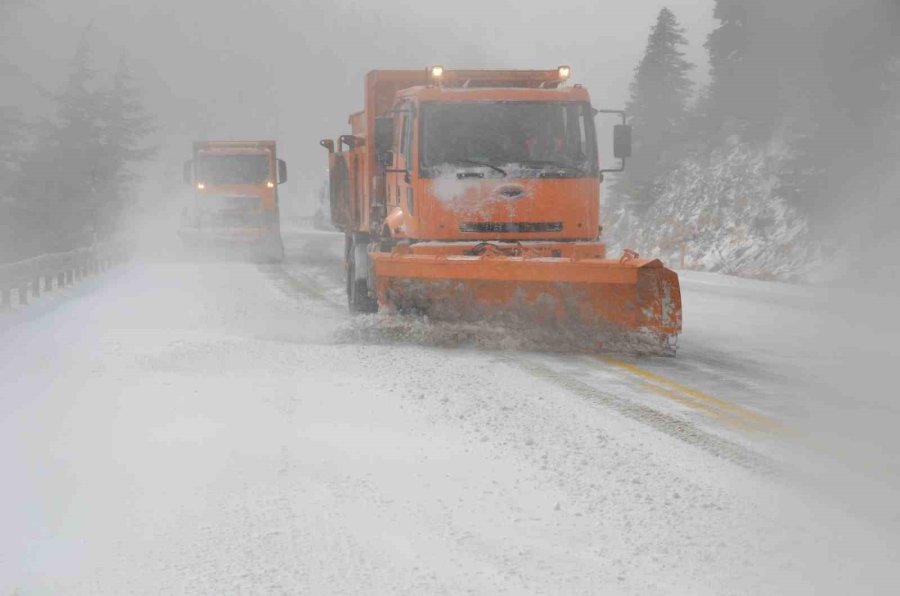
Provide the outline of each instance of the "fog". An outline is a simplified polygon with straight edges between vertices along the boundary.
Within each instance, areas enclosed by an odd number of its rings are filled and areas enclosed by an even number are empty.
[[[180,183],[180,163],[189,156],[189,143],[196,138],[276,138],[294,173],[289,200],[302,205],[298,210],[308,212],[307,200],[325,177],[326,160],[317,140],[347,133],[347,115],[362,108],[362,78],[373,68],[423,68],[435,62],[454,67],[550,68],[571,63],[578,80],[592,88],[595,104],[616,108],[624,105],[633,68],[645,44],[648,26],[663,3],[677,10],[691,30],[693,59],[703,62],[702,42],[712,24],[711,2],[641,0],[627,3],[566,3],[526,8],[515,2],[482,3],[466,0],[452,5],[427,2],[299,2],[287,1],[228,3],[209,1],[176,2],[167,0],[149,5],[98,0],[77,3],[43,0],[16,4],[10,15],[5,52],[8,62],[24,71],[5,100],[24,104],[42,115],[50,109],[32,83],[45,89],[58,88],[79,39],[87,35],[101,64],[111,67],[123,51],[131,57],[150,106],[162,125],[160,167],[149,176],[148,183],[172,191],[168,183]]]
[[[893,368],[900,359],[900,234],[900,7],[895,0],[648,0],[583,2],[290,0],[117,2],[112,0],[0,0],[0,283],[12,263],[101,241],[128,245],[129,265],[26,303],[27,286],[10,286],[0,313],[0,468],[14,488],[0,503],[13,530],[0,541],[0,589],[40,593],[179,592],[470,593],[886,593],[897,584],[900,417]],[[566,352],[567,339],[542,330],[537,346],[492,327],[386,314],[348,315],[344,235],[318,220],[329,157],[318,141],[351,132],[347,117],[363,108],[363,78],[372,69],[424,68],[435,63],[452,68],[550,69],[568,64],[596,108],[628,108],[636,142],[625,175],[608,174],[601,189],[601,223],[611,259],[631,247],[680,273],[685,321],[675,359],[614,351],[611,357]],[[181,180],[194,140],[275,139],[290,176],[278,190],[286,258],[281,264],[186,256],[177,234],[194,189]],[[150,123],[124,154],[98,159],[125,163],[113,175],[78,160],[105,151],[107,140],[82,146],[78,131],[110,98],[70,94],[77,64],[88,64],[96,88],[110,87],[124,64]],[[685,41],[672,41],[687,81],[677,117],[655,119],[654,85],[639,85],[652,30],[665,6],[676,16]],[[601,163],[611,165],[611,128],[598,120]],[[114,574],[103,568],[109,559],[122,563]]]

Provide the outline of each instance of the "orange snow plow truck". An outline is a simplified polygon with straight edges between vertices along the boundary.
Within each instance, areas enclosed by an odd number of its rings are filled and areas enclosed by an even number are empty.
[[[237,252],[261,260],[281,260],[284,252],[280,229],[278,185],[287,180],[286,162],[276,158],[276,141],[199,141],[193,143],[193,158],[184,163],[184,182],[193,186],[193,201],[186,211],[184,221],[179,233],[184,244],[193,249],[209,248],[228,253]]]
[[[622,171],[631,151],[631,133],[622,111],[593,109],[586,89],[565,84],[571,72],[567,66],[551,70],[449,70],[435,67],[419,70],[375,70],[365,77],[365,109],[349,117],[351,133],[319,142],[329,153],[331,219],[344,234],[349,309],[359,312],[392,311],[424,313],[432,319],[514,322],[574,330],[582,337],[588,333],[595,348],[624,337],[673,355],[681,324],[681,303],[678,276],[655,259],[642,259],[632,251],[610,260],[600,238],[599,193],[604,173]],[[623,122],[614,127],[614,153],[623,166],[609,171],[600,169],[594,120],[597,113],[617,114]]]

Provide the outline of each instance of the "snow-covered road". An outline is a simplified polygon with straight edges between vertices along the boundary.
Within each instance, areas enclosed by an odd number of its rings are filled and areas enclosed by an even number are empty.
[[[873,593],[891,585],[897,562],[894,462],[872,465],[873,454],[892,446],[883,430],[898,419],[888,391],[870,372],[888,367],[894,354],[864,346],[859,338],[875,336],[865,319],[829,327],[845,344],[824,351],[823,315],[842,321],[847,294],[812,305],[805,289],[698,274],[683,275],[686,330],[678,359],[556,354],[472,346],[470,330],[381,317],[349,317],[343,305],[340,236],[311,232],[289,236],[289,261],[283,265],[150,262],[134,264],[0,320],[0,594],[776,594]],[[837,423],[855,430],[838,441],[823,440]],[[847,387],[858,391],[852,407],[843,401]],[[834,369],[840,361],[855,363],[843,376]]]

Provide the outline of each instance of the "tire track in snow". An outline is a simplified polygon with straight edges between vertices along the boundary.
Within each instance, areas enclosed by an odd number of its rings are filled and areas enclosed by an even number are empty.
[[[705,412],[728,426],[752,432],[765,432],[775,436],[795,435],[797,432],[776,420],[753,410],[732,402],[724,400],[692,388],[628,362],[600,354],[597,360],[625,371],[642,380],[640,385],[663,396],[688,406]]]
[[[701,430],[686,420],[667,414],[655,409],[598,389],[584,382],[553,370],[547,366],[533,359],[514,359],[501,356],[501,360],[518,367],[535,377],[558,386],[580,397],[600,404],[627,418],[641,423],[680,441],[698,448],[714,456],[751,470],[768,474],[779,475],[784,473],[783,466],[774,460],[722,437]]]
[[[327,292],[311,277],[294,272],[290,272],[281,264],[274,265],[259,265],[260,271],[282,291],[290,297],[294,298],[301,296],[322,304],[332,309],[345,313],[346,307],[333,301],[327,296]]]

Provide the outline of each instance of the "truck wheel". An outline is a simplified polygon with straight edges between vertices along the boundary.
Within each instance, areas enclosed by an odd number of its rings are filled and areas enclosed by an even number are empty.
[[[278,263],[284,260],[284,247],[280,237],[274,236],[265,239],[257,249],[257,260],[266,263]]]
[[[348,306],[350,311],[356,313],[376,313],[378,309],[377,299],[370,297],[366,278],[364,274],[361,279],[357,279],[357,271],[364,272],[369,264],[365,262],[357,264],[357,253],[365,254],[364,245],[356,242],[351,235],[348,239],[347,248],[347,286]]]
[[[284,246],[280,239],[273,242],[270,246],[268,250],[268,258],[270,262],[279,263],[284,260]]]

